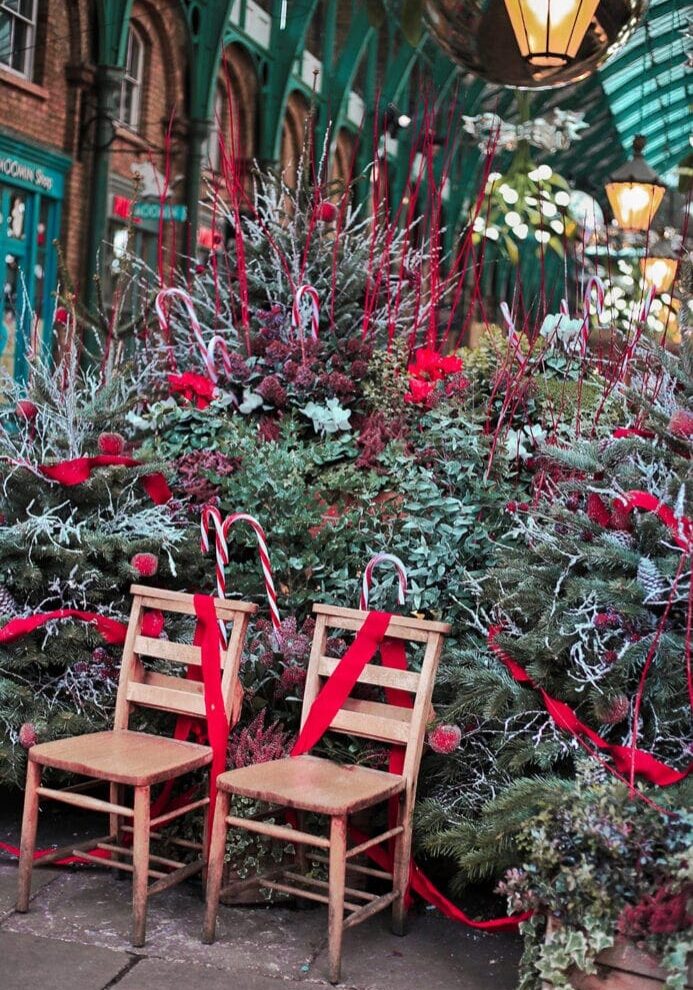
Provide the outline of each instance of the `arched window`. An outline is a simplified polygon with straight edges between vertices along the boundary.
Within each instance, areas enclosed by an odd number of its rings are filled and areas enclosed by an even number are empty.
[[[0,65],[31,79],[33,73],[37,12],[37,0],[0,0]]]
[[[119,118],[121,123],[133,130],[138,130],[141,117],[142,98],[144,71],[145,47],[142,37],[134,26],[130,26],[128,33],[127,50],[125,69],[121,87]]]

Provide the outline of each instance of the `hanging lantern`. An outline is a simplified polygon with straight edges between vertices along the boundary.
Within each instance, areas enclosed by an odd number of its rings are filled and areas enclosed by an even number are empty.
[[[613,173],[605,188],[615,219],[623,230],[647,231],[662,201],[666,188],[655,172],[649,166],[642,155],[647,139],[640,135],[635,137],[633,144],[633,156],[631,160]]]
[[[424,18],[428,32],[446,55],[454,62],[488,82],[523,89],[547,89],[573,84],[585,78],[602,66],[628,41],[647,7],[648,0],[423,0]]]
[[[646,282],[653,286],[657,294],[668,293],[673,285],[677,271],[678,259],[673,249],[666,240],[661,240],[653,247],[649,256],[641,259],[640,264],[642,275]]]
[[[599,4],[599,0],[505,0],[505,4],[522,57],[531,65],[542,68],[561,68],[574,60]]]

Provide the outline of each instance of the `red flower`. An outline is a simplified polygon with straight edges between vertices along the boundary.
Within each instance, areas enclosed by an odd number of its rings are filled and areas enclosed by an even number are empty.
[[[437,753],[443,755],[447,755],[455,751],[460,744],[462,736],[462,731],[458,726],[449,724],[443,724],[437,726],[428,733],[428,742],[432,750]]]
[[[414,361],[408,367],[408,372],[411,377],[423,379],[430,381],[438,381],[450,375],[461,372],[463,368],[463,363],[458,357],[451,355],[444,357],[432,348],[421,348],[415,352]]]
[[[208,407],[215,395],[215,385],[211,380],[203,375],[190,372],[186,372],[180,375],[168,374],[168,380],[170,388],[172,394],[179,393],[187,400],[195,403],[196,408],[202,410]]]
[[[158,557],[154,554],[146,552],[135,553],[130,562],[133,568],[140,576],[145,578],[154,576],[158,569]]]
[[[415,378],[411,378],[409,384],[409,390],[404,397],[404,401],[413,404],[427,405],[432,404],[433,396],[435,389],[435,382],[431,382]]]

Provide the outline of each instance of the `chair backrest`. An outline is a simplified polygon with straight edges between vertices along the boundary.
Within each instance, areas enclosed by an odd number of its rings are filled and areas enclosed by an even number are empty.
[[[130,587],[133,600],[123,652],[114,719],[114,729],[126,729],[133,707],[150,708],[175,714],[206,718],[203,680],[187,679],[187,667],[201,667],[201,652],[199,647],[180,642],[149,637],[142,634],[142,621],[147,609],[195,617],[194,595],[137,585]],[[232,724],[239,702],[240,693],[238,674],[248,621],[258,606],[249,603],[214,598],[216,616],[227,626],[227,647],[220,649],[222,693],[227,716]],[[180,669],[180,676],[146,669],[144,657],[162,660]]]
[[[403,774],[410,784],[414,783],[418,773],[426,727],[431,712],[431,700],[437,668],[445,636],[450,632],[451,626],[441,622],[422,620],[407,616],[392,616],[385,637],[409,643],[420,644],[423,653],[419,670],[398,670],[373,662],[366,664],[356,683],[380,689],[391,688],[412,695],[413,707],[351,697],[346,700],[331,722],[329,730],[406,748]],[[315,699],[327,678],[334,672],[340,660],[326,656],[328,639],[334,629],[358,631],[368,615],[366,611],[315,604],[316,622],[305,687],[301,723],[302,727]]]

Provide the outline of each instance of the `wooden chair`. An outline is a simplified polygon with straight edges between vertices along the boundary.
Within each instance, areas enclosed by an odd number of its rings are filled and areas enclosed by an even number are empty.
[[[393,931],[403,935],[406,915],[405,899],[410,867],[413,810],[417,778],[435,675],[445,635],[451,630],[447,624],[396,615],[390,622],[386,637],[420,644],[423,651],[420,672],[396,670],[372,663],[366,665],[356,683],[404,691],[413,697],[413,708],[349,697],[330,724],[330,731],[406,747],[402,775],[358,765],[342,765],[308,754],[229,771],[217,777],[217,798],[208,865],[207,896],[203,941],[211,943],[214,939],[228,825],[297,845],[296,869],[279,867],[261,876],[225,889],[232,894],[253,884],[328,904],[330,982],[336,983],[340,978],[342,931],[393,904]],[[325,656],[329,629],[359,630],[368,612],[315,604],[317,618],[303,701],[302,726],[325,678],[332,674],[339,661]],[[348,847],[347,828],[350,814],[397,797],[397,819],[381,834]],[[393,871],[371,868],[352,861],[366,849],[393,839]],[[274,806],[268,813],[245,819],[228,814],[232,794],[249,797]],[[392,890],[381,896],[345,885],[347,871],[392,882]],[[307,811],[329,817],[329,838],[304,831],[303,817]],[[270,823],[261,820],[276,812],[276,806],[298,811],[298,828]],[[305,875],[306,859],[328,864],[329,883]],[[303,845],[318,847],[319,853],[306,856]]]
[[[189,864],[150,853],[150,839],[164,839],[160,828],[183,814],[205,807],[210,798],[203,797],[152,817],[151,788],[211,764],[211,747],[128,729],[130,715],[136,706],[205,719],[203,682],[145,669],[144,656],[179,665],[182,674],[188,666],[201,666],[200,647],[143,636],[141,630],[144,609],[195,616],[192,595],[134,585],[132,607],[124,647],[112,731],[97,732],[35,745],[29,751],[20,850],[17,911],[28,911],[33,865],[44,866],[73,853],[100,866],[108,866],[133,873],[133,916],[132,945],[141,946],[145,942],[147,898],[204,869],[203,857]],[[108,835],[58,849],[34,862],[39,802],[42,797],[94,811],[101,811],[109,816]],[[221,684],[226,712],[231,721],[237,716],[241,700],[238,672],[248,620],[258,607],[242,602],[214,599],[217,618],[231,624],[227,648],[220,650],[223,670]],[[85,782],[61,790],[40,786],[43,766],[90,778]],[[109,785],[109,801],[83,792],[105,780]],[[168,837],[166,842],[179,847],[204,851],[204,844]],[[133,806],[125,804],[125,788],[134,790]],[[96,855],[99,850],[108,852],[110,859]]]

